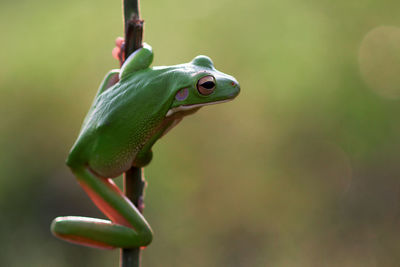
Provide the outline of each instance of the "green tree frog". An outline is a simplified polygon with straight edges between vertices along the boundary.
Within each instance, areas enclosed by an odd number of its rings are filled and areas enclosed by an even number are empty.
[[[197,56],[189,63],[171,66],[150,67],[153,59],[153,52],[149,45],[145,44],[141,48],[129,56],[120,69],[110,71],[103,81],[82,126],[79,136],[72,148],[66,162],[87,194],[95,204],[110,220],[71,216],[54,218],[51,228],[54,235],[68,241],[92,247],[105,248],[132,248],[146,246],[152,241],[152,229],[138,210],[123,194],[112,180],[132,167],[143,167],[151,161],[153,144],[181,121],[183,117],[193,113],[203,106],[230,101],[239,94],[240,88],[236,79],[215,69],[210,58],[203,56]]]

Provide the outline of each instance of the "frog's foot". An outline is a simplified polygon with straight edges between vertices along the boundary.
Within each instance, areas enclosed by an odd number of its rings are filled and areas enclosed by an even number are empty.
[[[116,46],[112,51],[112,53],[113,57],[121,62],[123,62],[124,56],[125,45],[125,41],[124,38],[120,37],[117,37],[115,42]]]
[[[150,238],[148,234],[139,233],[130,227],[114,223],[112,221],[100,219],[76,216],[66,216],[64,217],[57,217],[53,222],[51,228],[54,235],[66,241],[76,244],[96,248],[104,249],[123,248],[140,247],[148,245]]]

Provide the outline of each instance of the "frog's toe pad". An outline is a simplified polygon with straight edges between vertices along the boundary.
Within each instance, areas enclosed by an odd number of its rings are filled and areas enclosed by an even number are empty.
[[[112,54],[115,59],[120,60],[123,58],[123,54],[124,50],[125,42],[124,38],[120,37],[117,37],[115,43],[116,47],[112,49]]]

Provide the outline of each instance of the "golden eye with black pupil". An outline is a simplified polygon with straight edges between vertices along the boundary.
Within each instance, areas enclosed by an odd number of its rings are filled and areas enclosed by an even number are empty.
[[[210,76],[201,77],[197,83],[197,89],[201,95],[208,95],[212,93],[215,89],[216,84],[215,83],[215,79],[213,76],[209,75]]]

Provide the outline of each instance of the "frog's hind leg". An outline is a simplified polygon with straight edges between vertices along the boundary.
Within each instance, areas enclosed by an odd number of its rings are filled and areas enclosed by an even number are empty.
[[[54,220],[52,224],[52,230],[55,236],[75,244],[83,245],[96,248],[107,249],[112,249],[118,247],[129,247],[130,241],[133,237],[132,229],[117,224],[113,224],[111,221],[77,216],[69,216],[65,217],[59,217]]]
[[[78,177],[78,181],[95,204],[111,221],[82,217],[69,216],[67,217],[59,217],[54,220],[52,224],[52,232],[58,237],[71,242],[92,247],[105,248],[114,248],[118,247],[129,248],[145,246],[151,242],[152,238],[152,232],[150,227],[146,221],[137,209],[123,194],[111,179],[100,178],[96,176],[89,170],[85,167],[73,169],[74,174]]]

